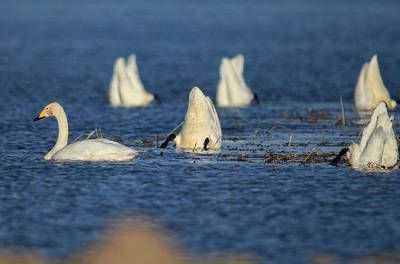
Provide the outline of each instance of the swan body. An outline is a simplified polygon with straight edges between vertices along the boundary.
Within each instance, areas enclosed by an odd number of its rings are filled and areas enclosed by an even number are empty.
[[[247,85],[245,81],[243,76],[244,64],[244,58],[242,54],[239,54],[231,59],[227,58],[223,58],[220,65],[220,78],[217,89],[217,105],[221,107],[241,107],[249,105],[255,97],[255,95]]]
[[[222,132],[218,116],[214,106],[210,98],[205,96],[201,90],[197,87],[195,87],[190,91],[188,107],[180,133],[176,136],[173,134],[169,135],[166,141],[160,147],[165,148],[170,140],[174,140],[178,149],[188,152],[205,152],[219,150],[221,146],[222,138]]]
[[[371,116],[369,123],[362,132],[360,143],[353,143],[349,148],[347,155],[351,166],[356,169],[381,168],[388,169],[396,166],[398,159],[398,147],[396,137],[393,128],[393,117],[389,117],[385,103],[381,102],[375,109]]]
[[[138,152],[119,143],[106,139],[101,138],[97,139],[91,139],[79,141],[68,145],[68,123],[66,115],[61,105],[54,101],[45,107],[34,120],[35,121],[49,117],[55,117],[57,121],[59,131],[57,140],[54,146],[43,158],[47,160],[74,161],[125,161],[130,160],[137,156]]]
[[[132,53],[128,58],[126,64],[124,58],[119,58],[115,61],[112,79],[111,80],[109,90],[109,94],[110,102],[113,107],[141,107],[146,106],[155,99],[154,95],[146,91],[144,87],[140,78],[136,61],[136,56]]]
[[[390,110],[394,109],[396,106],[396,101],[392,100],[388,91],[383,82],[380,71],[377,56],[378,55],[374,55],[371,59],[369,63],[368,62],[364,64],[360,72],[358,80],[356,85],[355,92],[354,96],[356,109],[360,111],[369,111],[375,109],[376,107],[381,101],[385,102]]]

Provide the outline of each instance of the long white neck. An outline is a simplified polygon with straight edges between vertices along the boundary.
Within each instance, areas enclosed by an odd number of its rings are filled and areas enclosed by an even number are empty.
[[[58,137],[56,143],[52,149],[46,154],[44,158],[47,160],[51,160],[55,153],[56,153],[67,145],[68,141],[68,123],[66,115],[62,107],[60,106],[56,108],[53,114],[55,117],[57,121],[58,125]]]

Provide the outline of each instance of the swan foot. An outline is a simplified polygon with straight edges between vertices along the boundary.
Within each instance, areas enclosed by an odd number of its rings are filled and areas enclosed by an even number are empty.
[[[255,93],[253,93],[253,98],[251,102],[252,105],[260,105],[260,101],[258,95]]]
[[[176,138],[176,135],[172,133],[173,134],[170,134],[167,138],[160,146],[160,148],[166,148],[168,145],[168,143]]]
[[[330,163],[330,165],[335,166],[337,166],[338,162],[340,161],[341,157],[347,153],[348,150],[349,152],[349,148],[343,148],[339,153]]]
[[[156,94],[154,94],[154,100],[157,104],[161,104],[161,102],[160,97]]]
[[[210,141],[208,137],[204,140],[203,146],[203,150],[207,151],[208,149],[208,145]]]

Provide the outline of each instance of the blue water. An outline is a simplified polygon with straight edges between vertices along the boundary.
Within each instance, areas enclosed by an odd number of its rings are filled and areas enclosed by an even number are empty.
[[[0,246],[38,251],[55,258],[63,258],[101,236],[105,225],[123,215],[145,214],[162,223],[174,233],[178,242],[193,254],[247,252],[273,263],[302,263],[316,255],[328,252],[345,259],[383,252],[400,253],[400,172],[366,174],[352,170],[344,164],[334,167],[321,163],[303,165],[298,162],[271,164],[265,162],[265,152],[306,153],[310,151],[333,154],[359,137],[358,117],[352,112],[353,89],[362,63],[378,52],[384,81],[394,98],[400,98],[398,73],[400,68],[400,3],[396,1],[249,1],[0,1],[0,155]],[[189,90],[197,84],[214,99],[220,60],[223,56],[232,56],[240,52],[246,56],[245,75],[248,84],[261,98],[262,106],[234,110],[218,109],[224,136],[221,153],[217,155],[195,155],[178,152],[172,147],[162,151],[156,148],[162,138],[183,119]],[[45,104],[56,100],[62,103],[69,117],[71,140],[99,127],[104,135],[140,150],[140,156],[132,162],[115,164],[101,163],[55,163],[42,160],[55,141],[57,133],[54,119],[33,123],[32,119]],[[114,109],[109,106],[107,96],[114,58],[137,53],[139,70],[146,88],[160,96],[164,103],[141,109]],[[340,95],[344,99],[347,119],[354,122],[345,128],[337,125]],[[324,118],[316,121],[292,117],[307,116],[308,109],[327,112]],[[291,135],[293,145],[285,146]]]

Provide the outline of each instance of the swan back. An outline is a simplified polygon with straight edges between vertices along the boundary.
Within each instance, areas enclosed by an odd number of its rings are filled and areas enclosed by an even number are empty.
[[[210,98],[205,96],[201,90],[197,87],[194,87],[190,93],[188,106],[183,125],[181,131],[178,135],[175,140],[178,148],[190,151],[198,151],[204,150],[204,145],[207,137],[209,141],[207,145],[207,149],[219,149],[222,141],[222,133],[219,119],[214,106]]]
[[[92,139],[79,141],[68,145],[64,148],[57,152],[53,157],[54,160],[65,161],[69,160],[80,161],[125,161],[130,160],[137,156],[138,152],[130,148],[116,142],[106,139],[101,138],[97,139]]]
[[[218,106],[225,107],[239,107],[249,105],[254,97],[253,93],[246,83],[243,76],[244,66],[244,56],[240,54],[231,59],[225,58],[222,59],[220,67],[220,78],[217,89],[217,102]]]

